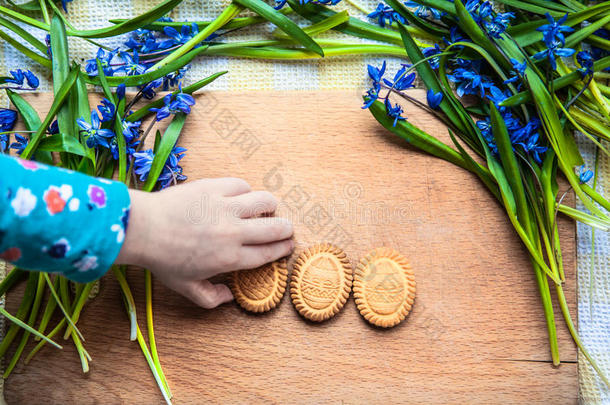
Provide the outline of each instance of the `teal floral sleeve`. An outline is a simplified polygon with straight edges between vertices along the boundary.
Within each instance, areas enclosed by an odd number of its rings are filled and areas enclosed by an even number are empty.
[[[24,269],[59,273],[76,282],[88,282],[100,278],[114,262],[123,244],[129,216],[130,200],[127,188],[124,184],[38,163],[0,155],[0,225],[0,258]]]

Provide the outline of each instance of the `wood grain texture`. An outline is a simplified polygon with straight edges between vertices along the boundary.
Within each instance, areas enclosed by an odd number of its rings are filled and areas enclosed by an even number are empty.
[[[357,92],[245,92],[241,93],[203,93],[187,122],[181,142],[189,151],[183,165],[190,179],[233,175],[245,178],[254,188],[271,190],[282,202],[278,214],[290,217],[296,225],[296,250],[288,266],[303,249],[317,242],[332,241],[343,248],[354,265],[371,247],[392,246],[408,258],[414,269],[418,289],[413,310],[404,322],[389,331],[370,326],[359,314],[351,297],[340,314],[320,325],[304,321],[295,311],[287,293],[277,309],[262,315],[248,314],[233,303],[206,312],[155,282],[154,288],[154,312],[159,353],[177,404],[224,403],[538,403],[577,403],[577,353],[561,319],[557,318],[562,366],[551,366],[543,312],[532,270],[525,251],[499,205],[473,176],[443,161],[414,150],[378,125],[368,112],[360,110],[361,98]],[[79,324],[86,338],[85,346],[93,358],[89,375],[81,374],[78,357],[69,343],[63,351],[46,348],[27,366],[19,365],[7,382],[5,394],[8,404],[87,404],[102,403],[149,404],[163,402],[137,344],[128,340],[129,328],[117,283],[110,274],[102,280],[101,294],[87,306]],[[561,228],[567,277],[566,290],[575,317],[575,227],[562,219]],[[408,105],[406,113],[411,121],[436,136],[445,137],[445,128],[430,116]],[[143,273],[134,268],[128,276],[139,306],[140,324],[144,327]],[[15,309],[18,293],[10,295],[8,308]],[[185,214],[197,219],[196,210]]]

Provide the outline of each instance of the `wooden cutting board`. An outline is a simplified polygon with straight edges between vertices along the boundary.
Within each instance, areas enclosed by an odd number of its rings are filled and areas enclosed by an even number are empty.
[[[255,189],[268,189],[282,201],[278,214],[290,217],[296,225],[296,254],[315,242],[332,241],[344,248],[354,265],[371,247],[393,246],[409,258],[415,270],[418,291],[413,311],[401,325],[389,330],[374,329],[361,318],[351,297],[342,312],[322,325],[304,321],[296,312],[287,293],[277,310],[261,315],[247,314],[232,302],[214,310],[202,310],[155,282],[154,305],[157,345],[176,404],[240,403],[577,403],[577,352],[560,318],[558,324],[562,365],[555,369],[550,363],[545,324],[533,272],[524,250],[499,205],[474,177],[452,165],[419,152],[378,125],[368,112],[361,110],[360,92],[280,92],[202,93],[185,126],[180,144],[190,150],[182,163],[190,179],[224,176],[244,177]],[[100,295],[87,306],[79,324],[87,340],[85,346],[93,358],[89,375],[82,375],[77,355],[69,343],[62,352],[47,346],[28,366],[19,365],[7,381],[5,394],[8,404],[86,404],[101,403],[150,404],[163,402],[137,344],[128,340],[129,328],[117,282],[110,274],[102,280]],[[567,277],[566,290],[575,315],[575,226],[562,219],[561,229]],[[424,112],[406,105],[408,119],[435,136],[446,138],[444,126]],[[139,306],[140,324],[144,329],[143,273],[135,268],[128,277]],[[35,102],[46,112],[49,97],[37,95]],[[14,311],[19,297],[15,292],[8,299],[9,308]]]

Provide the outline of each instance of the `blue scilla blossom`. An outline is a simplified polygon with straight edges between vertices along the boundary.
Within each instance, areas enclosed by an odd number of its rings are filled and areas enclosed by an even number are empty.
[[[585,170],[585,165],[582,165],[580,168],[579,180],[581,184],[584,184],[588,182],[593,178],[594,174],[595,173],[591,170]]]
[[[103,122],[108,122],[113,120],[114,118],[115,113],[116,109],[114,104],[107,99],[105,97],[101,102],[102,104],[97,107],[102,117],[101,120]]]
[[[427,47],[422,49],[422,54],[427,58],[441,53],[443,51],[442,50],[438,44],[434,44],[434,46],[432,47]],[[439,57],[436,57],[429,59],[428,62],[431,68],[435,70],[439,68],[440,59]]]
[[[386,69],[386,62],[385,60],[380,68],[375,67],[371,65],[367,65],[368,74],[371,79],[372,79],[374,83],[380,83],[382,79]]]
[[[191,106],[195,104],[195,100],[191,95],[180,92],[174,96],[172,93],[168,94],[163,98],[164,106],[160,108],[152,108],[149,110],[156,113],[156,120],[160,121],[168,117],[173,114],[180,112],[187,114],[189,114],[191,110]]]
[[[548,47],[555,46],[557,41],[561,42],[561,46],[565,46],[565,38],[563,34],[564,32],[567,33],[575,31],[571,27],[562,25],[567,19],[568,15],[567,13],[561,18],[556,21],[548,12],[544,14],[549,23],[541,26],[536,29],[538,31],[543,33],[543,40]]]
[[[483,20],[482,24],[488,34],[492,37],[500,39],[502,38],[501,35],[505,32],[508,27],[510,23],[510,19],[515,18],[515,14],[511,12],[504,13],[499,13],[494,16],[490,19]]]
[[[458,68],[454,69],[453,73],[447,76],[451,81],[456,83],[457,87],[456,90],[457,94],[461,97],[465,95],[477,94],[482,97],[485,95],[485,90],[492,85],[491,81],[486,76],[482,75],[472,68]]]
[[[72,0],[61,0],[63,9],[66,13],[67,11],[67,3],[72,2]]]
[[[111,65],[112,60],[118,52],[118,48],[112,51],[106,51],[100,47],[96,54],[96,58],[90,59],[86,61],[85,71],[91,76],[95,76],[98,75],[97,59],[99,59],[105,76],[111,76],[115,73]]]
[[[116,136],[110,140],[109,145],[110,150],[114,160],[119,160],[119,149],[118,142]],[[136,151],[136,147],[139,145],[140,141],[136,140],[134,141],[126,143],[125,148],[126,156],[129,157],[133,156]],[[127,159],[128,168],[130,163],[131,159]]]
[[[137,152],[133,154],[134,160],[134,173],[138,176],[140,181],[146,181],[146,180],[151,169],[151,166],[154,159],[154,154],[151,148],[147,150],[141,152]]]
[[[140,131],[141,121],[133,121],[133,122],[122,119],[122,133],[127,143],[132,142],[139,137]]]
[[[18,70],[13,71],[9,71],[12,77],[4,78],[4,83],[11,83],[16,85],[20,89],[24,89],[24,81],[31,90],[38,88],[39,84],[39,79],[29,70],[16,69]]]
[[[119,52],[119,55],[125,64],[121,66],[115,71],[123,71],[127,76],[135,75],[139,75],[145,73],[146,69],[144,65],[140,64],[138,52],[134,50],[133,55],[127,52]]]
[[[476,124],[480,131],[482,136],[486,142],[491,152],[496,155],[498,154],[498,150],[493,135],[489,116],[484,119],[485,120],[480,120],[476,122]]]
[[[54,120],[51,124],[48,129],[48,133],[51,135],[60,133],[59,132],[58,120]]]
[[[443,93],[441,92],[436,93],[431,89],[429,89],[426,94],[427,98],[427,102],[430,108],[434,109],[438,109],[443,99]]]
[[[116,91],[115,91],[118,101],[119,101],[125,98],[126,85],[123,83],[122,83],[116,87]]]
[[[386,111],[387,115],[394,119],[393,124],[394,128],[396,126],[398,121],[401,120],[405,120],[406,118],[402,116],[403,111],[402,107],[398,104],[397,103],[394,107],[392,105],[388,98],[385,99],[385,103]]]
[[[572,56],[575,52],[575,50],[570,48],[563,48],[558,46],[558,44],[553,45],[548,47],[548,48],[533,55],[533,59],[542,59],[547,58],[553,70],[556,70],[557,66],[556,58],[561,57],[567,57]]]
[[[436,19],[440,20],[443,15],[440,11],[435,8],[422,5],[413,1],[408,1],[403,4],[408,7],[416,7],[414,13],[417,17],[425,19],[426,18],[431,17],[432,19]]]
[[[162,172],[159,177],[157,181],[161,189],[166,188],[174,182],[185,180],[188,178],[184,175],[182,167],[179,165],[179,161],[185,156],[186,148],[180,147],[174,147],[167,160]]]
[[[530,155],[538,164],[542,164],[542,157],[548,149],[547,147],[539,145],[539,132],[536,132],[524,141],[517,143],[519,145],[523,147],[524,151]]]
[[[594,60],[591,52],[587,51],[582,51],[577,53],[576,57],[577,61],[581,67],[578,70],[583,77],[588,75],[593,74],[593,68]]]
[[[464,37],[458,26],[455,25],[451,27],[449,34],[449,38],[443,37],[442,39],[444,43],[448,46],[457,42],[471,42],[469,38]],[[458,49],[463,49],[463,46],[459,45],[458,45],[453,48],[453,49],[460,50]]]
[[[490,85],[486,94],[485,97],[486,98],[493,102],[500,112],[502,112],[507,108],[498,105],[512,95],[509,90],[503,91],[499,88],[493,85]]]
[[[510,58],[510,62],[511,62],[513,68],[512,75],[511,77],[504,81],[504,84],[512,83],[518,80],[522,77],[525,76],[525,71],[527,67],[527,65],[525,61],[524,62],[520,62],[516,59],[512,58]]]
[[[125,44],[127,48],[133,51],[137,51],[141,53],[147,53],[155,51],[161,49],[169,47],[173,44],[170,40],[165,43],[157,42],[157,38],[153,32],[149,30],[141,28],[138,28],[132,32],[129,38]]]
[[[391,7],[387,6],[382,3],[379,3],[376,9],[371,13],[367,17],[374,20],[376,19],[379,26],[384,27],[386,26],[386,24],[391,26],[393,21],[396,21],[404,24],[405,20],[400,14],[395,12]]]
[[[4,132],[12,130],[16,122],[17,118],[17,112],[13,110],[4,108],[0,108],[0,131]]]
[[[387,86],[399,91],[406,90],[407,88],[414,87],[413,83],[417,75],[414,72],[408,73],[407,72],[408,65],[403,65],[396,73],[392,81],[384,78],[383,81]]]
[[[142,95],[145,99],[151,99],[155,97],[156,95],[156,89],[163,85],[164,80],[162,79],[164,78],[158,78],[154,80],[146,84],[147,85],[140,86],[140,91]]]
[[[7,149],[9,146],[10,139],[9,138],[9,134],[0,134],[0,153],[4,153],[8,150]]]
[[[12,143],[10,146],[10,148],[15,150],[17,154],[21,155],[27,146],[29,141],[30,140],[26,137],[22,136],[19,134],[15,134],[15,138],[16,142]]]
[[[368,90],[367,91],[365,98],[364,105],[360,108],[365,109],[366,109],[370,107],[379,97],[379,95],[381,90],[381,86],[379,82],[375,82],[372,87]]]
[[[179,82],[190,68],[190,65],[185,65],[185,66],[174,72],[168,74],[163,77],[163,91],[169,90],[169,88],[174,87],[179,84]]]
[[[522,142],[528,139],[538,131],[541,125],[541,121],[537,118],[533,117],[523,126],[521,126],[519,121],[511,115],[505,113],[505,120],[511,127],[509,130],[512,143]]]
[[[190,25],[182,25],[181,30],[179,31],[172,27],[168,26],[164,27],[163,31],[165,35],[173,40],[173,45],[183,44],[187,42],[193,38],[199,31],[197,24],[193,23]]]
[[[109,129],[100,128],[101,122],[96,111],[91,111],[91,124],[82,118],[77,118],[77,123],[87,137],[86,140],[87,147],[93,148],[99,145],[105,147],[109,147],[109,139],[113,138],[116,135]]]
[[[466,10],[470,13],[474,20],[476,22],[480,24],[489,17],[492,17],[493,13],[493,10],[491,6],[490,2],[486,1],[482,3],[479,2],[479,0],[468,0],[465,5]]]

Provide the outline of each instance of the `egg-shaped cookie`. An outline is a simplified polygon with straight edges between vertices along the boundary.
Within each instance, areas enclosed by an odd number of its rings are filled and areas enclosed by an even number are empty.
[[[291,296],[294,306],[301,315],[309,320],[321,322],[330,318],[336,314],[342,309],[350,294],[353,278],[351,265],[344,251],[333,245],[325,243],[313,246],[307,249],[300,254],[295,262],[291,280]]]
[[[367,321],[377,326],[387,328],[395,326],[404,320],[412,308],[415,296],[415,281],[412,269],[406,258],[392,248],[377,248],[368,253],[359,263],[355,269],[353,287],[355,302],[360,313]]]
[[[285,259],[270,263],[255,269],[237,271],[232,273],[229,284],[235,299],[238,304],[247,311],[259,313],[269,311],[277,306],[285,293],[287,281],[287,269],[286,260]]]

